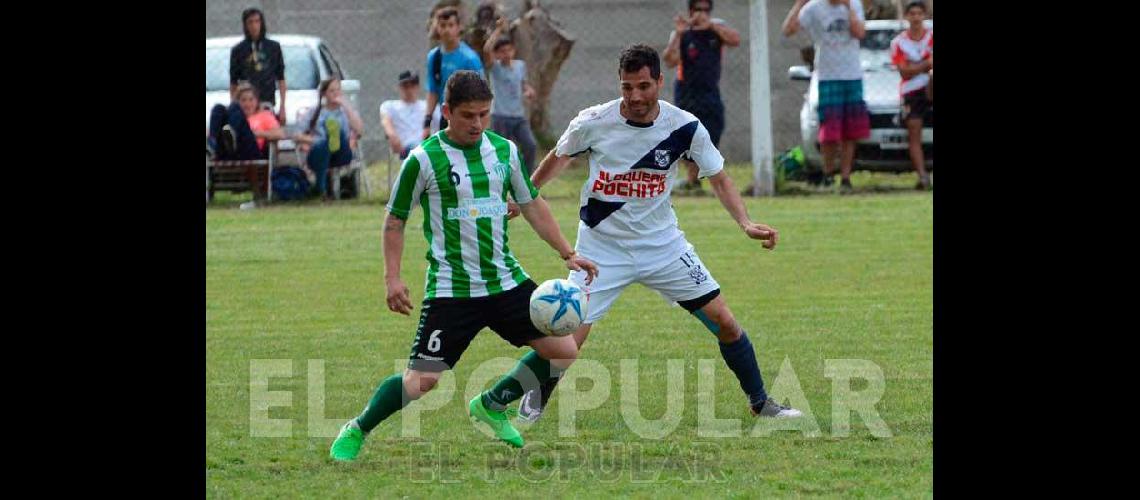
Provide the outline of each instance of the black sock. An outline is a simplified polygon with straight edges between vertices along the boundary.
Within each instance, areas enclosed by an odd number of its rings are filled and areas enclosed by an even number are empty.
[[[767,400],[767,396],[753,347],[746,333],[742,331],[741,336],[737,341],[728,344],[719,343],[721,354],[729,368],[733,371],[739,381],[741,388],[749,397],[750,405],[755,407]]]
[[[551,377],[549,378],[540,385],[540,399],[536,407],[544,410],[555,388],[562,378],[561,375],[563,371],[552,366]],[[560,372],[556,375],[554,372]]]
[[[532,350],[521,358],[511,372],[500,379],[494,387],[482,394],[484,405],[493,410],[501,411],[512,402],[522,397],[525,392],[539,386],[557,371],[561,372],[547,360],[541,357],[537,352]]]

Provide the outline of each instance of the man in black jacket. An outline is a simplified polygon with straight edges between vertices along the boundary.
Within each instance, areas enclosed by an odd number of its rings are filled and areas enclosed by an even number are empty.
[[[233,96],[240,81],[248,81],[256,88],[263,104],[271,109],[276,105],[275,90],[279,90],[281,101],[276,114],[281,125],[286,125],[286,111],[285,107],[286,93],[285,68],[280,43],[266,39],[266,28],[262,12],[254,7],[243,11],[242,18],[245,39],[231,49],[230,60],[230,91]]]

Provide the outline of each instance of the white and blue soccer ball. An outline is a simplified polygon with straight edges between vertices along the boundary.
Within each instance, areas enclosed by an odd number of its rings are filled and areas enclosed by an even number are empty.
[[[535,289],[530,298],[530,318],[536,328],[547,335],[556,336],[564,336],[572,333],[579,328],[586,316],[588,309],[588,299],[581,287],[571,281],[564,279],[552,279],[544,282]]]

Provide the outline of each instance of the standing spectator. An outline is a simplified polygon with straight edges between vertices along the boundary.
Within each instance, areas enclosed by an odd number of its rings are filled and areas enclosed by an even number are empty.
[[[312,145],[308,150],[306,164],[315,174],[317,190],[324,199],[328,199],[330,195],[328,188],[328,168],[348,165],[352,160],[357,139],[363,135],[363,122],[359,115],[349,104],[341,90],[341,83],[339,79],[334,78],[322,81],[319,87],[319,106],[308,113],[302,122],[306,125],[305,134]]]
[[[460,39],[460,26],[458,10],[453,8],[445,8],[437,12],[434,26],[440,41],[439,45],[430,50],[427,56],[427,83],[428,93],[426,109],[422,124],[422,140],[430,135],[432,115],[445,98],[444,86],[451,74],[459,70],[471,70],[481,75],[485,75],[482,60],[477,52]],[[447,128],[446,119],[440,118],[439,130]]]
[[[535,97],[535,90],[527,83],[525,61],[515,58],[515,49],[511,38],[500,38],[507,27],[507,20],[501,16],[496,22],[496,26],[484,46],[484,50],[492,59],[490,70],[490,78],[494,96],[491,109],[492,119],[492,129],[498,134],[515,142],[519,147],[523,156],[525,165],[524,174],[528,176],[533,172],[537,145],[525,113],[523,98],[529,101]]]
[[[900,85],[900,94],[903,104],[903,116],[908,132],[910,157],[919,179],[915,189],[925,190],[930,188],[931,182],[924,164],[924,154],[922,148],[922,134],[924,117],[932,110],[932,99],[928,93],[932,88],[933,48],[933,30],[925,28],[926,6],[922,0],[912,0],[906,5],[905,17],[909,24],[909,29],[902,32],[891,43],[891,61],[898,69],[902,78]]]
[[[863,6],[860,0],[797,0],[783,23],[783,36],[792,36],[802,27],[809,35],[817,47],[814,67],[818,77],[818,117],[820,125],[819,140],[824,157],[824,185],[830,184],[837,155],[841,156],[840,163],[842,183],[840,192],[847,193],[852,191],[850,177],[855,151],[856,141],[870,136],[869,115],[863,97],[863,72],[859,56],[860,42],[865,35]]]
[[[245,38],[231,49],[230,58],[230,86],[231,98],[235,98],[239,81],[248,81],[255,87],[264,107],[272,110],[276,104],[275,87],[280,93],[281,101],[276,113],[279,123],[286,124],[286,91],[285,68],[281,47],[276,41],[266,39],[266,26],[262,12],[254,7],[243,11],[242,19]]]
[[[457,11],[461,25],[466,16],[465,9],[462,0],[439,0],[433,6],[427,19],[428,47],[434,47],[440,43],[439,35],[435,27],[437,13],[445,9],[453,9]]]
[[[398,87],[400,99],[384,101],[380,107],[381,122],[388,140],[390,148],[393,154],[398,154],[401,160],[405,159],[410,151],[421,142],[421,118],[425,115],[427,107],[425,100],[419,98],[421,89],[418,75],[411,71],[404,71],[398,75]]]
[[[694,114],[709,132],[714,145],[718,146],[725,122],[724,107],[719,90],[723,54],[725,47],[736,47],[740,45],[740,33],[724,24],[724,20],[710,17],[713,6],[712,0],[689,0],[689,18],[678,15],[674,18],[675,30],[671,33],[668,45],[663,55],[664,62],[668,68],[677,67],[677,75],[674,87],[674,102],[680,108]],[[686,159],[687,182],[678,186],[684,191],[702,191],[697,166],[691,161]]]

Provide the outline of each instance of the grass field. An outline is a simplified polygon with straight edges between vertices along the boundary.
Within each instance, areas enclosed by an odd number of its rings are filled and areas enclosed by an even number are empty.
[[[544,418],[524,432],[529,447],[514,452],[478,431],[465,417],[466,400],[481,387],[469,387],[467,380],[503,370],[489,361],[523,354],[486,330],[473,343],[454,372],[455,394],[439,409],[421,412],[419,437],[402,437],[400,413],[374,430],[356,463],[336,466],[326,458],[334,427],[360,412],[377,383],[406,358],[417,319],[385,311],[380,238],[383,210],[377,201],[279,206],[240,212],[226,196],[206,212],[206,418],[206,481],[208,497],[319,497],[558,496],[905,496],[932,496],[933,446],[933,194],[906,191],[914,176],[865,177],[897,193],[850,196],[803,196],[746,200],[752,217],[781,229],[781,240],[775,252],[766,252],[740,234],[714,197],[673,199],[683,229],[721,285],[729,304],[754,341],[766,383],[778,398],[805,396],[819,435],[784,429],[759,438],[748,435],[753,425],[732,372],[725,367],[711,335],[694,319],[641,286],[628,290],[592,334],[581,356],[610,373],[609,395],[597,408],[576,413],[576,435],[563,437],[559,411],[570,396],[564,383]],[[843,359],[866,360],[882,369],[884,393],[875,405],[891,436],[876,436],[858,413],[851,413],[849,433],[834,431],[836,393],[824,367]],[[669,359],[683,360],[683,411],[677,428],[659,440],[642,437],[622,417],[622,359],[637,359],[640,414],[654,420],[666,413]],[[530,275],[538,281],[566,275],[557,256],[520,220],[512,225],[511,245]],[[701,358],[715,368],[715,418],[741,420],[742,436],[721,438],[698,434],[698,369]],[[419,230],[421,211],[411,217],[402,275],[416,298],[422,298],[425,243]],[[579,171],[544,190],[568,238],[573,241]],[[267,390],[291,393],[268,410],[268,418],[292,420],[286,437],[265,437],[264,413],[251,408],[251,398],[260,402],[269,365],[285,369],[269,381]],[[575,389],[590,392],[605,383],[582,381]],[[852,391],[866,390],[873,382],[854,380]],[[749,173],[742,168],[732,171],[742,186]]]

